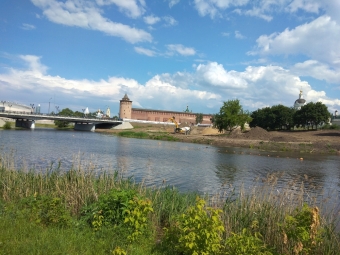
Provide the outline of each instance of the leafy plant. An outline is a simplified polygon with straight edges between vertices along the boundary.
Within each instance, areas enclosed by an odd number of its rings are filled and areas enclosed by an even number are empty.
[[[283,232],[283,236],[284,244],[288,245],[293,247],[294,254],[310,254],[311,250],[319,245],[321,241],[321,237],[320,220],[319,210],[317,207],[311,208],[305,203],[302,208],[296,209],[293,215],[287,215],[284,224],[280,225]]]
[[[196,254],[218,254],[222,246],[221,242],[224,229],[220,216],[223,210],[216,209],[209,207],[205,207],[205,201],[197,196],[196,205],[187,209],[187,211],[177,218],[175,224],[168,229],[166,227],[166,242],[175,247],[175,250],[181,254],[187,255]]]
[[[52,225],[62,227],[70,226],[72,219],[69,211],[65,208],[64,203],[61,198],[56,197],[44,196],[40,196],[36,193],[34,196],[24,199],[23,203],[25,208],[24,210],[30,214],[30,218],[36,222],[47,226]]]
[[[113,255],[126,255],[127,254],[122,248],[118,247],[116,247],[112,252]]]
[[[11,129],[11,123],[7,121],[6,121],[3,127],[3,129],[8,129],[6,130]]]
[[[248,231],[247,229],[243,229],[242,233],[238,234],[234,233],[226,240],[226,250],[227,250],[226,254],[235,255],[246,255],[250,254],[255,255],[271,255],[272,253],[268,250],[263,241],[260,234],[258,233],[253,234]]]
[[[132,189],[122,190],[118,190],[114,189],[109,192],[100,196],[97,202],[88,207],[83,209],[83,217],[95,230],[99,230],[103,226],[114,226],[123,223],[125,219],[124,212],[129,209],[129,202],[136,195],[136,191]]]
[[[151,201],[148,199],[142,199],[136,196],[133,199],[128,202],[128,207],[124,212],[125,217],[124,222],[124,223],[128,228],[131,232],[131,233],[128,237],[128,239],[134,241],[140,235],[141,235],[146,228],[148,224],[148,214],[153,211],[153,209],[151,205]]]

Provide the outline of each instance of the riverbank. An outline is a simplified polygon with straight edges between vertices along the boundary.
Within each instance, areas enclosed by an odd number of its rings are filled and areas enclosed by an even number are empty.
[[[168,126],[133,123],[134,128],[130,131],[135,132],[144,132],[151,135],[159,133],[165,134],[173,138],[173,140],[182,142],[206,144],[224,147],[237,147],[248,148],[256,150],[265,151],[306,153],[321,154],[335,154],[340,155],[340,130],[319,130],[307,131],[303,130],[295,131],[273,131],[269,132],[263,129],[258,127],[242,132],[240,130],[236,130],[229,134],[222,134],[212,127],[192,127],[191,135],[177,134],[173,134],[173,127]],[[111,129],[107,130],[101,129],[97,129],[96,132],[102,132],[116,134],[123,132],[123,130]]]
[[[335,228],[338,224],[338,209],[328,207],[324,199],[317,205],[304,186],[304,181],[298,179],[294,182],[279,188],[278,183],[283,176],[271,174],[264,179],[254,181],[253,185],[236,193],[232,189],[226,193],[200,198],[192,193],[181,194],[174,188],[162,186],[152,189],[123,178],[120,172],[111,169],[107,172],[97,175],[95,171],[90,171],[79,162],[68,171],[60,171],[59,165],[44,172],[13,168],[15,155],[0,154],[0,200],[0,250],[5,254],[104,254],[147,255],[193,254],[195,250],[199,254],[319,254],[339,254],[339,232]]]

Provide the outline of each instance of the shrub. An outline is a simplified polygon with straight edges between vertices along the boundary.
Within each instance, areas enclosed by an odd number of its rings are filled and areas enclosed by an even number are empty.
[[[124,222],[125,226],[126,225],[130,232],[128,239],[134,241],[138,236],[142,234],[147,227],[148,223],[148,214],[153,211],[153,209],[151,205],[151,201],[147,199],[142,199],[136,196],[133,199],[128,202],[128,206],[126,210],[123,212],[125,217]]]
[[[6,130],[11,129],[11,123],[7,121],[6,121],[3,127],[3,129],[8,129]]]
[[[124,211],[129,208],[129,202],[136,195],[136,191],[131,189],[125,190],[119,190],[113,189],[108,193],[100,196],[97,202],[83,209],[82,213],[83,217],[95,230],[99,230],[103,226],[113,226],[118,225],[124,222]]]
[[[69,211],[65,208],[64,203],[61,198],[55,197],[46,196],[42,196],[35,194],[35,195],[27,198],[23,200],[24,207],[24,211],[28,213],[30,217],[30,219],[38,223],[42,224],[46,226],[50,225],[54,226],[63,227],[70,226],[72,221]]]
[[[280,225],[282,229],[283,233],[283,237],[284,243],[287,247],[292,247],[295,254],[311,254],[310,252],[321,243],[321,235],[322,229],[320,229],[320,219],[319,210],[317,207],[311,208],[305,203],[302,208],[299,208],[294,211],[293,215],[287,215],[284,223]]]
[[[262,239],[260,237],[262,236],[258,233],[252,234],[247,229],[243,229],[242,233],[238,234],[232,233],[232,234],[226,241],[226,254],[235,255],[244,255],[248,254],[257,255],[270,255],[272,254],[266,247]]]
[[[174,245],[175,250],[179,253],[184,255],[199,254],[218,254],[222,246],[221,242],[224,229],[220,216],[223,210],[214,209],[209,207],[205,207],[205,201],[197,196],[196,205],[193,207],[189,207],[186,212],[177,218],[175,224],[168,229],[166,227],[165,242],[170,246]]]

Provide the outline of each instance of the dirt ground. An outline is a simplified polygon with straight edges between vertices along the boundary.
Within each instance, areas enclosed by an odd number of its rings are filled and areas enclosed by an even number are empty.
[[[189,135],[179,134],[174,134],[174,130],[172,126],[154,125],[148,125],[134,124],[134,131],[141,131],[150,133],[165,132],[169,135],[173,136],[184,142],[207,144],[225,147],[240,147],[249,148],[267,151],[290,151],[306,153],[328,153],[340,155],[340,130],[295,131],[273,131],[269,132],[259,127],[249,129],[245,132],[242,132],[238,129],[229,134],[222,134],[212,127],[192,127],[191,131]],[[106,132],[119,132],[123,130],[111,130]]]

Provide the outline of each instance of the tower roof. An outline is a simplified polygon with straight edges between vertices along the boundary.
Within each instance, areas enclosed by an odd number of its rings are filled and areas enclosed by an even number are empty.
[[[130,100],[126,93],[125,92],[124,98],[123,96],[122,101],[130,101]]]

